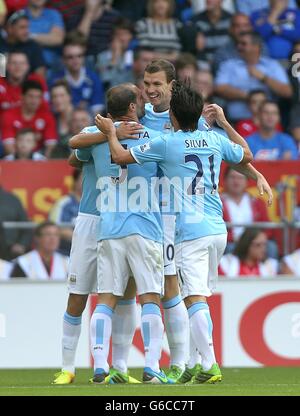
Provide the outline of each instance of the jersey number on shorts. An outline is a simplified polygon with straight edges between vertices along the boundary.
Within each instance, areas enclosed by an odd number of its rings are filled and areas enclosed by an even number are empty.
[[[128,172],[128,168],[127,165],[121,165],[119,168],[121,169],[120,176],[116,177],[111,177],[111,179],[114,184],[118,184],[122,183],[126,180]],[[122,147],[126,150],[128,146],[126,145],[128,144],[122,144]],[[111,163],[114,164],[114,162],[111,157]]]
[[[204,194],[205,190],[204,186],[202,186],[200,182],[202,177],[203,177],[204,172],[203,171],[203,165],[201,160],[199,156],[195,154],[190,154],[185,156],[185,163],[192,162],[194,162],[197,166],[198,170],[195,177],[194,178],[189,186],[187,190],[187,194],[190,195],[197,195]],[[211,177],[212,187],[211,195],[212,194],[216,193],[217,186],[215,182],[214,161],[214,155],[208,156]]]

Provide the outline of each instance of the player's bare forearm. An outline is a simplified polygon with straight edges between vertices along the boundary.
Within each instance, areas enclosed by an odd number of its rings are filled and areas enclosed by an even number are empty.
[[[253,156],[251,151],[247,143],[243,137],[233,128],[227,120],[226,120],[221,123],[219,123],[222,128],[224,129],[228,136],[231,141],[235,143],[240,145],[243,149],[244,151],[244,155],[242,160],[243,164],[251,162],[253,160]]]
[[[136,163],[135,159],[132,156],[129,150],[125,150],[119,142],[116,134],[116,130],[115,128],[110,130],[108,134],[108,140],[112,158],[115,163],[120,165]]]
[[[82,167],[82,162],[78,160],[74,152],[71,152],[73,153],[69,156],[68,160],[68,164],[73,167],[76,168],[81,169]]]
[[[235,165],[231,165],[234,169],[240,173],[244,174],[247,178],[255,180],[257,185],[258,190],[261,196],[262,195],[267,194],[268,201],[268,205],[272,205],[273,199],[273,193],[271,188],[268,182],[262,173],[260,172],[256,169],[249,163],[242,163]]]
[[[76,149],[85,148],[94,145],[103,143],[107,141],[107,139],[106,135],[99,131],[100,132],[92,133],[80,133],[76,135],[75,135],[70,139],[69,140],[69,145],[72,149]]]

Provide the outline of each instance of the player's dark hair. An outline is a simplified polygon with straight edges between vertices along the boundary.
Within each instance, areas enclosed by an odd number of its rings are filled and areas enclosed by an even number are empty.
[[[50,227],[54,226],[55,227],[59,227],[54,222],[50,221],[46,221],[44,222],[43,222],[36,227],[34,231],[34,235],[35,237],[39,237],[41,236],[44,229]]]
[[[202,113],[204,102],[203,98],[200,94],[193,90],[187,82],[174,81],[172,88],[172,92],[170,104],[170,108],[177,121],[179,124],[181,130],[186,131],[192,131],[196,130],[198,125],[198,121]]]
[[[122,84],[111,88],[107,91],[106,98],[106,103],[107,111],[113,118],[117,118],[124,115],[128,112],[129,104],[137,102],[137,97],[134,88],[133,84]]]
[[[169,83],[176,78],[176,72],[175,68],[173,64],[167,60],[161,59],[153,60],[153,61],[145,67],[145,72],[151,74],[163,71],[165,73],[168,84]]]
[[[247,257],[251,243],[259,234],[263,232],[261,229],[255,228],[247,228],[240,237],[233,252],[233,254],[239,258],[241,260],[245,260]]]
[[[23,95],[27,93],[28,91],[33,89],[37,90],[41,90],[39,91],[43,92],[43,88],[41,84],[37,81],[33,80],[26,80],[22,85],[22,93]]]

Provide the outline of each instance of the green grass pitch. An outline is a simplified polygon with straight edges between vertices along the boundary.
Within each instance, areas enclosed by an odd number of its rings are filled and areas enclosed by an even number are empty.
[[[88,381],[92,374],[92,370],[82,369],[78,369],[75,382],[70,385],[64,386],[52,386],[51,382],[53,378],[54,371],[50,369],[32,370],[0,370],[0,396],[96,396],[208,396],[245,396],[249,395],[262,396],[266,395],[279,396],[300,396],[300,368],[227,368],[222,370],[223,376],[223,382],[213,385],[182,386],[172,385],[149,385],[145,384],[137,385],[89,385]],[[135,369],[131,371],[131,375],[141,380],[141,369]]]

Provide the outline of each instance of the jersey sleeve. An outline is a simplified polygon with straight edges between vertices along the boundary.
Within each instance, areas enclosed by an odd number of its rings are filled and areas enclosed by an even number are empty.
[[[165,139],[161,136],[160,136],[144,144],[130,148],[130,152],[131,154],[138,164],[143,164],[147,162],[160,162],[166,159],[166,149],[167,143]]]
[[[237,144],[230,140],[225,137],[218,134],[220,138],[221,145],[222,149],[222,156],[223,160],[229,163],[238,164],[241,162],[244,156],[244,150],[241,145]]]
[[[88,162],[90,159],[92,155],[91,151],[91,147],[87,147],[89,148],[80,149],[76,149],[75,151],[75,155],[78,160],[82,162]]]

